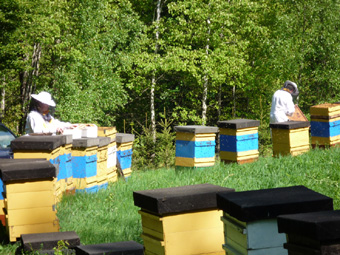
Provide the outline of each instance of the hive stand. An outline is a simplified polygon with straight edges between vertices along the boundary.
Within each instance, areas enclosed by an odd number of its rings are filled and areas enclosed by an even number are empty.
[[[327,103],[325,104],[318,105],[310,107],[311,121],[311,142],[313,148],[317,146],[321,147],[334,146],[340,143],[340,104],[331,104]]]
[[[11,142],[11,146],[14,155],[14,159],[45,159],[58,166],[58,175],[55,181],[55,190],[57,199],[60,200],[62,196],[63,191],[65,191],[65,179],[67,170],[66,167],[66,160],[65,163],[60,165],[60,163],[67,159],[63,155],[66,151],[66,141],[69,141],[64,137],[60,136],[40,135],[36,135],[32,136],[22,136],[17,138]]]
[[[218,133],[218,127],[202,126],[193,125],[191,126],[175,126],[176,136],[176,159],[175,164],[176,168],[189,167],[196,167],[194,168],[213,166],[215,163],[215,159],[216,133]]]
[[[141,216],[143,229],[142,238],[144,242],[145,251],[145,255],[205,255],[224,255],[225,253],[222,248],[223,240],[223,223],[219,220],[223,212],[217,209],[216,198],[216,193],[221,191],[228,192],[234,192],[234,189],[226,188],[209,184],[199,184],[186,186],[151,190],[137,191],[133,193],[134,204],[142,209],[139,212]]]
[[[143,249],[144,251],[144,246],[134,241],[123,241],[125,242],[109,243],[98,244],[90,245],[82,245],[75,247],[76,253],[78,255],[142,255],[144,254]]]
[[[97,155],[99,142],[99,138],[81,138],[79,139],[74,139],[72,149],[72,161],[73,181],[77,192],[98,192],[97,173]]]
[[[41,254],[54,254],[54,248],[63,248],[63,254],[76,254],[74,248],[76,246],[80,246],[80,240],[78,235],[73,231],[68,231],[64,232],[52,232],[48,233],[26,234],[22,234],[20,240],[21,246],[16,250],[16,254],[26,254],[29,252],[38,252]],[[62,244],[58,243],[62,240]]]
[[[217,202],[218,208],[223,210],[223,216],[225,239],[224,249],[228,255],[259,255],[263,254],[278,255],[285,255],[289,253],[282,246],[286,241],[286,235],[278,233],[277,220],[277,216],[283,214],[288,214],[301,213],[333,209],[333,199],[313,191],[303,186],[294,186],[292,187],[280,188],[259,190],[217,194]]]
[[[282,215],[278,217],[278,229],[280,233],[286,233],[288,242],[283,245],[288,251],[290,255],[336,255],[340,254],[340,210],[333,211],[324,211],[308,213],[288,215]]]
[[[133,152],[132,148],[135,137],[133,134],[119,133],[116,134],[117,150],[117,157],[122,171],[124,175],[124,177],[128,177],[131,176],[132,170],[131,171],[132,157]]]
[[[228,163],[232,162],[236,162],[240,164],[253,162],[257,160],[259,156],[258,146],[258,126],[260,125],[260,121],[256,120],[242,119],[235,119],[237,120],[222,121],[218,121],[218,125],[220,133],[220,155],[221,161]]]
[[[111,137],[98,137],[99,141],[97,156],[97,179],[98,189],[100,189],[107,188],[108,184],[108,170],[107,163],[108,157],[107,159],[108,153],[108,147],[111,141]]]
[[[59,223],[56,214],[56,209],[55,184],[54,179],[57,175],[55,166],[48,161],[32,159],[33,160],[12,159],[11,162],[0,161],[0,176],[5,186],[5,199],[6,227],[7,233],[11,242],[15,241],[23,234],[34,233],[59,232]]]
[[[287,121],[289,122],[284,122],[272,124],[270,126],[272,133],[273,152],[273,156],[277,157],[281,155],[284,156],[289,155],[294,156],[299,155],[308,151],[309,151],[309,130],[310,122],[301,121]]]
[[[108,146],[107,153],[107,178],[108,182],[116,182],[117,180],[117,151],[116,136],[117,130],[116,132],[116,127],[98,127],[98,137],[108,137],[112,138]]]

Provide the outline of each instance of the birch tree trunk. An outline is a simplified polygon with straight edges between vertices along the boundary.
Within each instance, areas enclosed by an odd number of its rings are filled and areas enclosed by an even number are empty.
[[[156,70],[154,70],[152,77],[151,83],[150,98],[150,102],[151,122],[151,130],[154,144],[156,141],[156,126],[155,111],[155,107],[154,103],[155,99],[155,95],[156,77]],[[155,41],[155,45],[154,54],[157,55],[159,47],[158,43],[159,39],[159,25],[161,14],[161,4],[162,0],[158,0],[157,2],[156,13],[156,22]]]
[[[208,75],[209,74],[205,73],[203,81],[203,86],[202,105],[202,125],[205,125],[206,123],[207,115],[206,117],[207,111],[207,102],[208,84],[209,82]],[[208,35],[206,47],[205,46],[206,52],[206,58],[208,58],[209,52],[209,47],[210,27],[210,19],[207,19],[208,31]]]

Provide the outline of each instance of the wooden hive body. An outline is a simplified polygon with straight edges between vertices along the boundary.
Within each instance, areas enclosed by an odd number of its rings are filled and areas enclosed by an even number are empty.
[[[133,142],[135,138],[133,134],[116,133],[117,151],[117,158],[121,168],[125,177],[129,177],[131,174],[132,170],[131,169],[132,159],[133,149],[132,151]]]
[[[30,159],[15,159],[7,161],[0,161],[0,168],[1,177],[5,186],[5,201],[6,223],[6,228],[10,241],[15,241],[23,234],[34,233],[59,232],[59,223],[56,214],[56,207],[55,184],[54,180],[57,175],[55,166],[46,160]]]
[[[140,213],[142,220],[142,226],[143,230],[142,237],[144,242],[145,254],[183,255],[208,254],[221,255],[226,253],[222,250],[223,236],[223,225],[219,218],[222,216],[222,211],[217,209],[216,200],[216,193],[220,191],[231,192],[235,190],[208,184],[195,185],[171,188],[133,192],[135,205],[141,207]]]
[[[99,139],[97,138],[82,138],[73,140],[72,155],[72,161],[73,181],[75,186],[76,192],[84,191],[87,192],[95,192],[98,190],[97,175],[97,155],[98,151]]]
[[[333,200],[330,198],[301,186],[295,186],[291,187],[260,190],[229,193],[217,193],[217,202],[218,208],[224,211],[222,219],[224,223],[225,242],[224,247],[227,253],[233,255],[245,254],[249,255],[268,254],[281,255],[289,253],[282,247],[286,240],[286,236],[278,232],[277,221],[277,216],[283,214],[327,210],[333,209]]]
[[[288,155],[296,156],[309,151],[309,130],[310,122],[303,122],[289,121],[280,123],[270,124],[272,134],[273,150],[273,156]]]
[[[260,123],[259,121],[244,119],[235,119],[237,120],[223,121],[219,121],[218,124],[220,131],[220,157],[222,161],[227,162],[236,162],[241,164],[246,163],[253,162],[258,159],[259,154],[258,149],[258,127]]]
[[[215,163],[215,148],[216,144],[215,140],[218,129],[217,127],[200,126],[175,126],[176,136],[176,161],[175,163],[176,167],[202,167],[213,166]]]

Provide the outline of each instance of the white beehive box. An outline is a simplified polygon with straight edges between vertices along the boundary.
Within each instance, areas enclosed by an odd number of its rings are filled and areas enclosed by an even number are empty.
[[[94,124],[80,124],[79,127],[81,131],[81,137],[84,138],[96,138],[98,134],[98,127]]]

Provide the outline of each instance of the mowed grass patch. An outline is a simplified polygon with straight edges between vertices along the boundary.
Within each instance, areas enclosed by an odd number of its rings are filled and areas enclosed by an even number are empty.
[[[340,171],[340,149],[335,147],[330,149],[314,149],[302,155],[294,157],[289,156],[277,158],[267,157],[262,157],[256,162],[242,165],[234,164],[225,164],[217,161],[215,166],[201,169],[186,169],[182,170],[166,169],[143,171],[134,171],[131,177],[126,182],[121,180],[108,186],[108,188],[92,194],[86,193],[80,193],[64,196],[62,200],[58,205],[58,217],[60,221],[61,231],[75,231],[79,236],[82,244],[92,244],[133,240],[142,243],[140,235],[142,231],[140,216],[137,211],[141,208],[134,206],[133,197],[133,191],[181,186],[205,183],[209,183],[226,187],[233,188],[238,191],[252,190],[299,185],[303,185],[311,189],[334,199],[334,209],[340,209],[340,193],[339,189]],[[12,254],[18,244],[0,245],[0,254]]]

